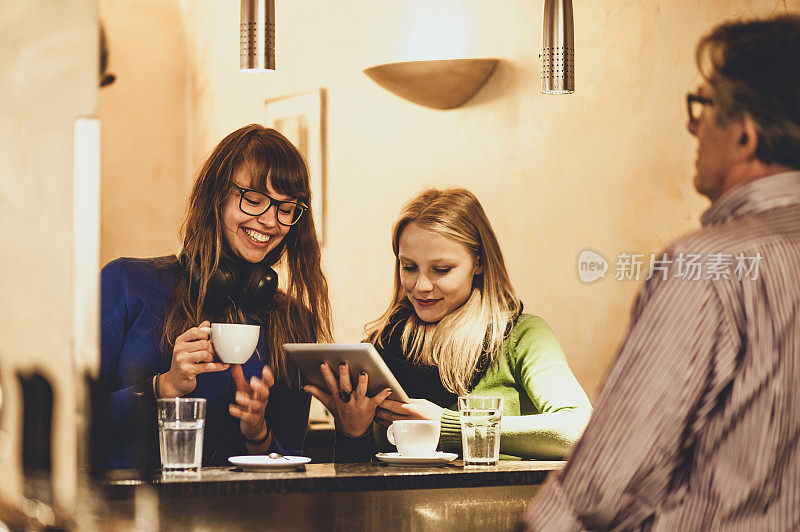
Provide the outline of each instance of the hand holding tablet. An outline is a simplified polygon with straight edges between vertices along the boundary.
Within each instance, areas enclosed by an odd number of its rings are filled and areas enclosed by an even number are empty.
[[[388,397],[395,396],[398,401],[405,402],[409,399],[372,345],[362,344],[284,344],[285,351],[304,375],[313,385],[304,386],[304,390],[320,400],[336,419],[337,428],[350,437],[359,437],[368,432],[374,419],[377,407]]]

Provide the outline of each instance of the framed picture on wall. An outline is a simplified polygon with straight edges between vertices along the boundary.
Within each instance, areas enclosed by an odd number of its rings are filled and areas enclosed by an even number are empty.
[[[265,99],[265,125],[275,129],[288,138],[304,156],[309,170],[312,198],[312,208],[315,226],[321,243],[324,243],[325,195],[325,124],[324,89],[319,88],[313,91]]]

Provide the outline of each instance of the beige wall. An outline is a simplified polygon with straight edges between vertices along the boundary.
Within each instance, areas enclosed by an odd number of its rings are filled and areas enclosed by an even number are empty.
[[[173,253],[179,241],[178,232],[185,206],[187,175],[187,100],[186,55],[183,32],[183,22],[176,2],[160,0],[99,0],[100,17],[105,27],[110,54],[109,70],[116,75],[116,81],[100,91],[99,112],[102,122],[102,263],[120,256],[152,256]]]
[[[74,130],[76,118],[96,115],[98,49],[95,1],[3,0],[0,10],[0,204],[0,325],[0,384],[3,400],[0,412],[0,501],[19,507],[22,499],[21,391],[16,375],[38,371],[48,379],[53,389],[53,475],[55,503],[69,514],[76,508],[79,412],[83,409],[77,384],[91,363],[76,354],[76,345],[98,340],[81,336],[90,326],[76,334],[75,315],[87,316],[78,308],[72,282],[86,271],[75,266],[92,259],[91,247],[97,248],[97,219],[90,219],[99,198],[82,197],[89,207],[83,215],[73,213],[73,187],[80,182],[91,189],[91,176],[73,176]],[[73,225],[81,220],[87,229],[75,239]],[[76,261],[76,248],[88,250],[82,261]],[[96,255],[91,270],[98,268]]]
[[[707,204],[691,187],[695,142],[686,131],[685,93],[699,82],[693,63],[693,47],[699,36],[724,18],[761,15],[800,8],[800,2],[771,0],[676,0],[668,2],[574,1],[577,93],[569,96],[543,96],[539,91],[542,2],[526,0],[403,0],[297,0],[276,2],[277,73],[255,75],[238,73],[238,3],[178,0],[186,46],[188,172],[193,172],[216,142],[236,127],[263,120],[265,98],[323,87],[327,90],[327,220],[324,265],[330,283],[337,341],[358,340],[363,324],[380,314],[389,300],[393,259],[389,244],[389,230],[402,203],[426,185],[463,185],[478,194],[498,234],[512,278],[529,311],[545,317],[562,341],[573,369],[593,398],[625,329],[631,304],[640,282],[612,280],[617,253],[654,253],[678,235],[698,226],[698,217]],[[496,57],[503,61],[484,89],[464,107],[449,111],[432,110],[406,102],[375,85],[361,71],[368,66],[392,61],[446,57]],[[161,253],[173,231],[175,198],[155,197],[140,190],[139,198],[171,215],[151,221],[152,232],[133,245],[121,231],[104,229],[104,256]],[[588,247],[608,257],[611,269],[607,278],[587,286],[577,278],[577,255]],[[154,145],[152,152],[141,151],[141,159],[164,158],[165,150]],[[167,178],[177,187],[185,175],[177,168]],[[172,21],[175,9],[166,2],[160,9]],[[132,93],[125,106],[140,106],[138,93]],[[137,112],[138,121],[150,122],[154,118]]]

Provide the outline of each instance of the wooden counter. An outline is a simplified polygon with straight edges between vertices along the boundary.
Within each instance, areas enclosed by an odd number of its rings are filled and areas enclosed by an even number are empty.
[[[498,466],[466,469],[460,460],[446,465],[434,467],[400,467],[381,463],[363,464],[308,464],[304,470],[288,472],[244,472],[232,467],[203,468],[198,476],[184,478],[164,477],[145,482],[120,471],[99,489],[108,506],[109,520],[121,523],[138,519],[139,526],[150,527],[141,523],[142,515],[148,515],[153,527],[174,530],[345,530],[349,532],[365,530],[509,530],[517,523],[519,516],[535,494],[548,472],[562,468],[564,461],[501,461]]]

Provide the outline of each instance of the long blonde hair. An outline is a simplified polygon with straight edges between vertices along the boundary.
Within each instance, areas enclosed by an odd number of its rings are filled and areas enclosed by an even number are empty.
[[[509,326],[521,311],[521,303],[511,284],[498,242],[480,202],[471,192],[462,188],[451,188],[443,190],[433,189],[426,190],[405,204],[393,229],[392,246],[395,256],[394,295],[388,308],[379,318],[365,326],[366,340],[382,348],[393,326],[399,325],[392,320],[402,310],[408,310],[410,315],[403,326],[402,337],[402,349],[408,359],[415,363],[438,366],[443,386],[449,391],[459,394],[467,393],[482,356],[487,355],[489,365],[500,355]],[[429,324],[418,319],[400,283],[399,239],[403,231],[410,223],[464,245],[476,256],[483,270],[474,276],[472,292],[464,304],[447,315],[437,323]]]
[[[208,318],[204,304],[210,278],[219,265],[222,255],[230,254],[222,234],[221,210],[235,172],[242,167],[249,167],[255,177],[252,187],[266,193],[267,179],[277,193],[295,198],[309,206],[308,211],[289,231],[280,243],[263,261],[267,266],[285,260],[288,275],[286,292],[280,291],[275,296],[275,304],[270,306],[266,300],[258,319],[267,330],[268,362],[279,381],[289,382],[294,380],[281,345],[286,342],[330,341],[331,337],[331,318],[327,282],[321,270],[321,253],[313,218],[309,175],[303,156],[280,132],[253,123],[231,133],[217,145],[199,172],[190,196],[188,210],[183,227],[183,252],[190,267],[199,269],[197,295],[192,296],[187,275],[181,276],[169,305],[162,344],[172,346],[180,333]],[[246,318],[236,305],[228,305],[219,318],[232,323],[241,322]]]

